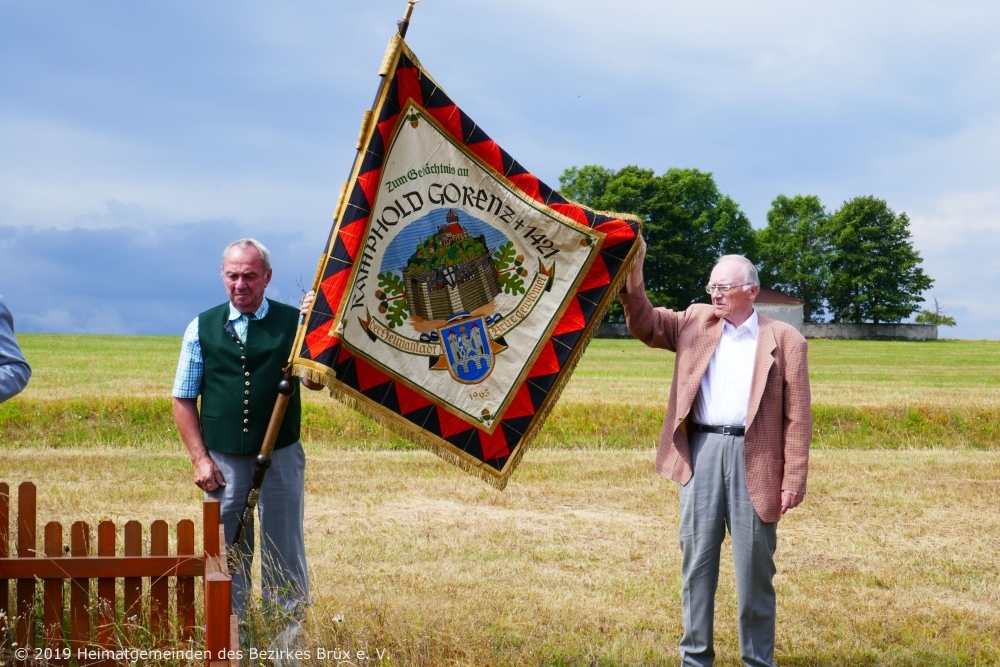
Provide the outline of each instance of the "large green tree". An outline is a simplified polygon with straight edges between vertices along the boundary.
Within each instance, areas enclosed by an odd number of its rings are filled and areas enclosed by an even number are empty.
[[[744,254],[756,262],[756,235],[748,219],[733,199],[720,193],[711,173],[690,169],[672,168],[659,177],[651,170],[629,165],[617,171],[594,165],[567,169],[560,177],[561,194],[593,209],[635,214],[641,219],[648,248],[644,268],[647,292],[653,305],[684,308],[705,296],[703,287],[707,282],[714,262],[721,254]],[[621,317],[617,306],[609,315],[613,318]]]
[[[802,301],[804,322],[812,322],[823,315],[826,291],[830,276],[828,264],[830,260],[829,215],[817,197],[812,195],[789,197],[780,194],[773,202],[767,216],[768,224],[758,235],[758,250],[761,262],[761,280],[766,285],[780,290]]]
[[[830,219],[830,239],[834,249],[830,265],[832,275],[828,292],[828,304],[835,322],[899,322],[919,309],[922,292],[930,288],[933,282],[920,267],[922,259],[912,246],[907,214],[893,212],[884,201],[869,195],[847,201]]]

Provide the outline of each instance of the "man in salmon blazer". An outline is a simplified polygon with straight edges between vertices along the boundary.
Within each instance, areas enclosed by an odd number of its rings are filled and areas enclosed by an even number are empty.
[[[772,581],[775,572],[776,524],[784,513],[802,503],[806,490],[809,449],[812,430],[806,340],[792,326],[756,313],[753,303],[760,289],[756,267],[743,256],[722,256],[713,269],[707,290],[712,304],[694,304],[682,312],[653,307],[646,296],[643,279],[645,243],[641,242],[636,261],[620,294],[630,333],[649,346],[674,351],[676,356],[669,402],[659,441],[656,463],[657,473],[680,483],[680,542],[682,553],[682,608],[684,632],[680,645],[683,666],[706,666],[714,664],[713,620],[721,547],[727,528],[731,536],[738,597],[739,643],[743,664],[756,667],[772,667],[775,636],[775,593]]]

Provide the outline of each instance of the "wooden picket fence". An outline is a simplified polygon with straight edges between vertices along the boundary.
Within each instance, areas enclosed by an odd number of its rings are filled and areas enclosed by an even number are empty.
[[[64,545],[63,526],[55,521],[44,525],[44,550],[37,550],[36,515],[36,486],[29,481],[18,486],[16,556],[10,553],[10,498],[8,485],[0,482],[0,610],[5,613],[0,641],[7,642],[7,619],[17,619],[13,635],[19,649],[28,649],[27,665],[37,657],[55,665],[68,665],[67,655],[79,664],[115,664],[107,658],[116,648],[116,627],[126,646],[135,644],[138,627],[148,628],[149,634],[142,646],[187,648],[196,631],[195,578],[204,579],[204,653],[207,667],[230,667],[230,652],[239,648],[236,616],[231,614],[231,577],[228,573],[218,500],[204,500],[202,521],[203,553],[195,554],[194,522],[187,518],[176,525],[176,554],[168,554],[168,525],[161,519],[150,524],[149,554],[143,555],[143,526],[136,520],[124,524],[123,556],[117,555],[117,527],[110,521],[101,521],[97,528],[97,549],[93,555],[90,526],[81,520],[71,525],[69,545]],[[36,583],[42,581],[43,617],[43,643],[35,647]],[[64,632],[64,581],[69,581],[68,632]],[[170,623],[169,578],[175,578],[174,624]],[[10,610],[9,580],[16,580],[16,610]],[[121,580],[123,594],[120,606],[116,598],[116,580]],[[148,610],[144,608],[143,579],[147,579]],[[6,655],[15,654],[13,645],[0,645]],[[91,594],[91,580],[96,578],[96,601]]]

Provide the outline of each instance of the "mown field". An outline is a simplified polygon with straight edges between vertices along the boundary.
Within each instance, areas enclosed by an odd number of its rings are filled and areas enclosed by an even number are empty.
[[[928,342],[811,341],[810,359],[815,427],[815,448],[950,448],[995,449],[1000,441],[1000,342],[947,340]],[[0,427],[5,435],[0,446],[92,447],[101,445],[161,448],[177,442],[168,404],[180,338],[146,337],[23,335],[24,349],[37,370],[30,386],[17,400],[0,406]],[[595,340],[584,355],[537,443],[539,447],[646,448],[656,442],[672,376],[673,354],[628,341]],[[338,447],[365,448],[412,448],[409,444],[322,393],[305,392],[305,441]]]
[[[504,492],[498,492],[318,394],[308,394],[305,418],[308,459],[307,538],[314,594],[309,641],[313,646],[388,649],[386,664],[453,665],[675,665],[680,625],[676,487],[652,472],[654,443],[670,383],[672,355],[625,341],[594,341],[545,429]],[[807,502],[781,521],[778,552],[778,663],[782,665],[1000,665],[1000,445],[1000,343],[941,341],[931,343],[811,341],[810,357],[817,428]],[[21,337],[36,374],[24,395],[0,407],[0,479],[15,483],[28,478],[39,484],[39,520],[112,520],[197,517],[200,494],[190,482],[190,467],[169,417],[168,398],[179,339],[37,335]],[[718,665],[737,665],[734,582],[727,564],[720,582],[716,628]]]

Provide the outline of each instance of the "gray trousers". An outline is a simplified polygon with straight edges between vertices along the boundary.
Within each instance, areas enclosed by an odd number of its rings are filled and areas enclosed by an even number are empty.
[[[713,630],[715,598],[718,582],[721,547],[727,527],[731,536],[737,592],[740,654],[744,664],[753,667],[773,667],[776,599],[772,580],[775,573],[776,523],[762,523],[752,504],[746,484],[743,437],[693,432],[690,442],[694,475],[680,490],[680,544],[682,552],[682,607],[684,634],[679,647],[684,666],[708,666],[714,663]]]
[[[259,498],[257,511],[261,526],[262,592],[265,604],[294,614],[308,598],[309,586],[304,543],[304,500],[305,458],[301,440],[291,445],[273,452],[271,466],[264,479]],[[222,473],[227,485],[205,495],[220,500],[221,519],[224,526],[227,544],[233,543],[255,467],[255,456],[231,454],[209,450],[209,454]],[[232,595],[233,611],[242,617],[246,596],[252,592],[252,581],[249,575],[254,547],[254,527],[252,521],[246,532],[241,565],[233,576]]]

